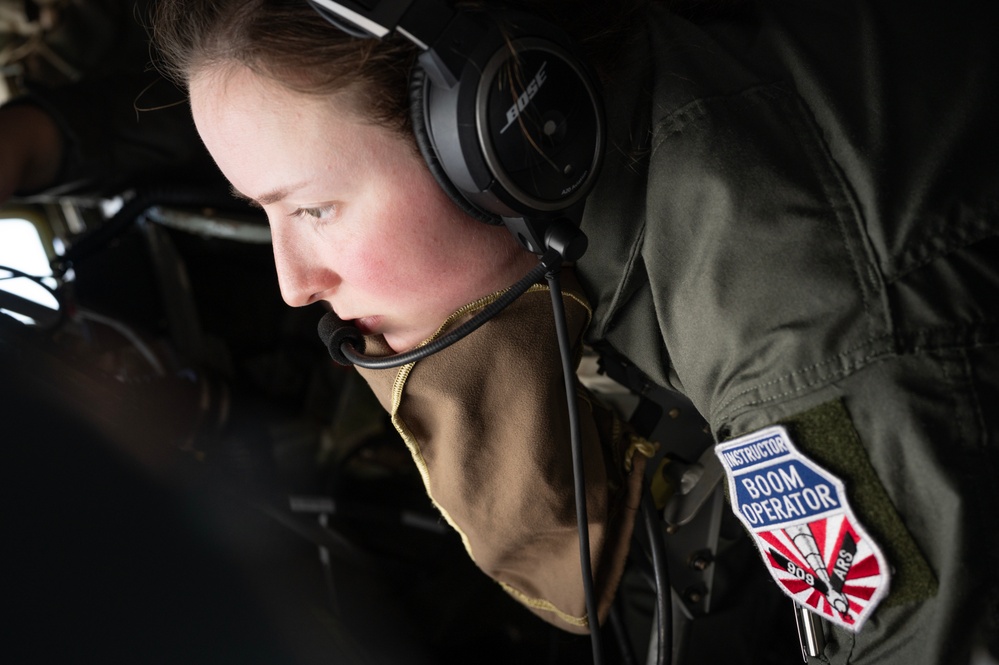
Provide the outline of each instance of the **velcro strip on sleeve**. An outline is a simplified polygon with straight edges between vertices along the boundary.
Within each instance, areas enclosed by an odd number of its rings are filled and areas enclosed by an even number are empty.
[[[842,401],[837,399],[790,417],[781,422],[789,431],[798,445],[809,457],[841,478],[845,484],[854,511],[880,543],[889,562],[894,569],[891,589],[882,606],[888,607],[924,600],[933,596],[937,590],[937,581],[925,558],[912,538],[878,478]]]

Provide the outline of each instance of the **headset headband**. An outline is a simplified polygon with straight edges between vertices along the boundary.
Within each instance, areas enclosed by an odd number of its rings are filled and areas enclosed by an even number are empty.
[[[454,13],[446,5],[436,0],[367,0],[363,2],[352,0],[308,0],[313,6],[329,19],[330,12],[341,23],[346,23],[370,37],[381,39],[394,32],[398,32],[422,49],[426,50],[432,47]]]

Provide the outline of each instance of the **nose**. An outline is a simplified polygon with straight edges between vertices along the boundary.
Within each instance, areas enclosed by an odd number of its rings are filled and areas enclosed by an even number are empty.
[[[283,299],[289,306],[299,307],[330,298],[340,282],[340,277],[329,263],[331,257],[322,243],[316,242],[315,238],[307,241],[285,225],[271,222],[272,245],[280,291]]]

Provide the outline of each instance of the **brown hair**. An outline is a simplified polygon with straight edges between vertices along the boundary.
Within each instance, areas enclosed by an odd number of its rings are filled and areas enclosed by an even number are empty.
[[[157,68],[184,88],[194,75],[207,70],[237,64],[279,82],[288,89],[309,94],[326,95],[352,87],[362,96],[361,100],[374,120],[401,130],[407,126],[407,77],[417,50],[398,37],[381,41],[351,38],[334,28],[303,0],[159,0],[153,14],[152,38],[158,51]]]
[[[238,64],[277,81],[289,89],[309,94],[325,95],[350,88],[358,93],[366,115],[377,122],[400,131],[409,130],[408,77],[418,50],[400,36],[382,40],[351,38],[326,22],[305,0],[158,0],[153,16],[153,41],[159,53],[158,68],[184,87],[193,75],[205,70]],[[599,76],[611,67],[628,31],[628,22],[636,8],[645,4],[645,0],[515,0],[502,3],[534,11],[557,23],[574,36],[595,65]],[[465,8],[481,8],[498,3],[475,1],[453,3]]]

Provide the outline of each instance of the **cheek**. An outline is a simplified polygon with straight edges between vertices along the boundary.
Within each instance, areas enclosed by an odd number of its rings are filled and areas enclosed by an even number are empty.
[[[422,162],[406,159],[382,160],[386,168],[377,174],[378,187],[370,189],[365,200],[372,203],[359,213],[365,222],[350,244],[351,275],[344,278],[382,301],[406,308],[413,306],[422,312],[436,316],[463,304],[470,276],[462,273],[461,266],[468,261],[464,254],[475,250],[468,246],[466,226],[479,223],[465,217],[440,189]]]
[[[388,232],[368,233],[361,237],[356,237],[344,244],[339,269],[345,282],[365,293],[380,300],[397,296],[411,280],[405,273],[404,256],[401,256],[404,244],[399,242],[399,238]]]
[[[399,188],[391,199],[384,200],[378,214],[380,222],[365,244],[366,259],[369,266],[387,279],[390,274],[396,283],[393,288],[404,291],[418,291],[436,288],[433,282],[439,282],[449,269],[453,253],[452,248],[458,243],[454,235],[460,223],[454,218],[456,209],[442,201],[443,193],[438,194],[436,182],[420,182],[421,187]]]

